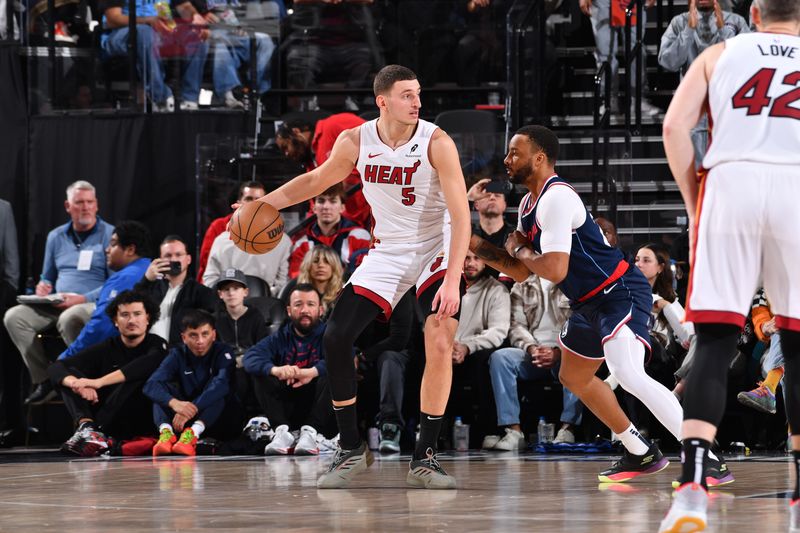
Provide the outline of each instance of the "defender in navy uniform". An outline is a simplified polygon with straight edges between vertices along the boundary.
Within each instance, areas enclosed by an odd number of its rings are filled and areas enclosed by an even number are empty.
[[[610,246],[573,188],[555,173],[559,144],[554,133],[543,126],[527,126],[520,129],[510,141],[508,154],[504,162],[513,182],[526,185],[530,192],[521,201],[517,231],[509,236],[504,251],[473,235],[469,247],[490,265],[520,281],[534,273],[557,284],[571,302],[572,314],[561,332],[562,359],[560,373],[560,381],[619,436],[625,448],[623,458],[598,475],[601,482],[619,482],[663,470],[669,463],[655,444],[642,437],[621,409],[612,390],[595,375],[604,358],[610,371],[623,388],[641,400],[672,434],[679,438],[682,408],[672,393],[644,372],[645,355],[649,350],[649,324],[652,301],[651,289],[642,273],[626,261],[621,251]],[[707,475],[711,484],[718,484],[726,467],[713,459]]]

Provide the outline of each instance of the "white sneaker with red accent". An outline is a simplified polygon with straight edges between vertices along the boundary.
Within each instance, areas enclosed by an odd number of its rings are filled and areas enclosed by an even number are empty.
[[[295,438],[293,434],[289,430],[289,426],[284,424],[277,427],[272,441],[265,447],[265,455],[285,455],[292,454],[294,450]]]
[[[319,447],[317,441],[317,431],[312,426],[304,425],[301,428],[299,437],[294,449],[294,455],[319,455]]]
[[[682,484],[674,493],[672,506],[666,516],[662,521],[659,528],[659,533],[693,533],[705,530],[707,522],[708,493],[702,486],[693,482]]]

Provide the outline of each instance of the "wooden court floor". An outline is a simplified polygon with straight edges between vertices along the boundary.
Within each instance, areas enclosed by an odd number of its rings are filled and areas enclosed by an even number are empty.
[[[407,457],[382,457],[347,490],[317,490],[314,482],[331,457],[227,458],[149,458],[40,461],[28,455],[24,462],[4,453],[0,458],[0,531],[26,532],[267,531],[442,531],[643,532],[654,531],[670,503],[670,482],[678,473],[677,460],[661,473],[643,481],[621,485],[598,485],[595,474],[609,463],[611,456],[504,455],[474,452],[443,457],[442,463],[459,481],[457,491],[429,491],[407,488],[404,480],[407,469]],[[716,492],[710,508],[711,531],[788,531],[787,492],[791,476],[788,456],[729,458],[729,465],[737,477],[736,483]]]

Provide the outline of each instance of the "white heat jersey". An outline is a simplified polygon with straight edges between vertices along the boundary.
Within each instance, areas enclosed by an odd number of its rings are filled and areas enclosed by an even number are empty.
[[[708,169],[726,162],[748,161],[771,164],[800,165],[800,37],[773,33],[746,33],[727,40],[709,81],[709,99],[711,122],[711,143],[702,165]]]
[[[429,143],[438,126],[420,119],[415,132],[410,141],[393,150],[379,138],[376,119],[360,125],[360,149],[357,167],[362,179],[364,195],[371,208],[375,224],[373,231],[375,237],[383,243],[399,243],[424,242],[443,235],[443,226],[450,224],[450,218],[438,176],[429,159]]]

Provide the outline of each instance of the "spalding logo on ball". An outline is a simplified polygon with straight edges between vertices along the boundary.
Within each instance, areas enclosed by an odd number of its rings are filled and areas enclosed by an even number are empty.
[[[247,253],[257,255],[267,253],[278,245],[283,235],[284,225],[281,215],[275,208],[268,204],[260,201],[253,201],[242,205],[232,216],[230,224],[230,238],[237,247]]]

